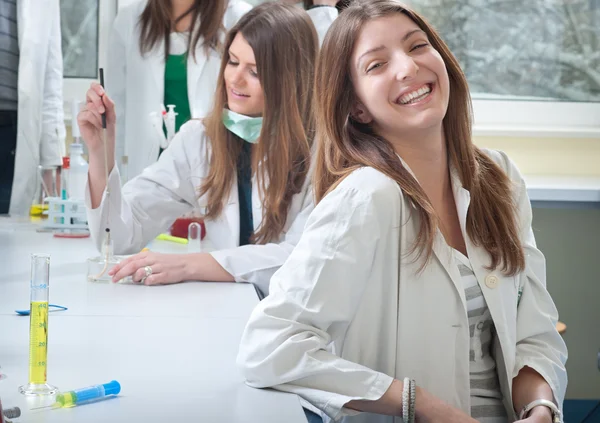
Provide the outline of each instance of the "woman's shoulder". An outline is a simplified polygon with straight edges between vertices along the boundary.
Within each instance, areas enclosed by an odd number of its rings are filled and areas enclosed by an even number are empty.
[[[402,192],[399,185],[393,179],[376,169],[371,167],[362,167],[353,171],[340,182],[326,197],[332,196],[331,200],[340,197],[350,198],[355,206],[359,204],[365,204],[378,209],[383,208],[390,209],[399,208],[402,200]]]
[[[238,0],[229,0],[228,2],[226,11],[224,17],[224,21],[223,23],[226,30],[230,29],[236,24],[238,20],[250,10],[253,9],[251,5],[244,1]]]
[[[138,0],[119,8],[113,23],[113,27],[120,35],[124,39],[128,36],[138,33],[138,23],[141,15],[147,4],[148,0]]]
[[[210,143],[206,135],[206,131],[203,121],[199,119],[192,119],[183,124],[177,134],[173,139],[170,146],[168,148],[175,152],[181,151],[189,160],[204,154],[210,146]]]
[[[497,150],[485,148],[481,148],[480,151],[501,167],[507,175],[511,181],[519,183],[523,181],[522,175],[517,166],[509,157],[506,153],[500,150]]]
[[[120,22],[137,22],[139,18],[146,6],[149,0],[136,0],[118,9],[117,15],[115,19],[115,23]]]

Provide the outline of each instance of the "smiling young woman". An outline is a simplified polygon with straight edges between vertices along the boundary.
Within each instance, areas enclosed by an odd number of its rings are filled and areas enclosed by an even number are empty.
[[[566,388],[566,347],[555,327],[557,311],[545,287],[545,259],[536,246],[531,227],[531,209],[524,182],[514,164],[501,152],[479,149],[471,142],[471,106],[468,85],[459,64],[435,30],[420,16],[395,0],[356,0],[334,22],[320,51],[315,88],[317,143],[314,183],[318,202],[293,253],[271,280],[270,294],[253,312],[242,339],[238,360],[251,387],[271,387],[299,395],[311,421],[319,417],[347,423],[393,423],[395,415],[407,422],[512,423],[526,406],[521,421],[529,423],[550,423],[560,412]]]
[[[207,237],[215,252],[180,255],[143,252],[126,259],[109,272],[115,281],[130,275],[148,285],[174,283],[190,280],[252,282],[266,295],[270,277],[287,258],[299,238],[306,218],[314,206],[309,174],[314,123],[311,107],[315,64],[318,47],[317,34],[306,12],[300,8],[278,4],[263,4],[250,11],[231,30],[226,37],[213,108],[207,119],[187,122],[156,163],[121,188],[118,170],[114,169],[115,115],[114,103],[97,83],[88,92],[86,107],[78,119],[90,153],[88,215],[90,230],[98,245],[102,243],[102,233],[108,219],[116,254],[138,252],[181,215],[197,207],[203,211]],[[105,112],[107,117],[110,177],[106,181],[101,137],[100,114]],[[103,195],[108,185],[111,193],[108,199]]]

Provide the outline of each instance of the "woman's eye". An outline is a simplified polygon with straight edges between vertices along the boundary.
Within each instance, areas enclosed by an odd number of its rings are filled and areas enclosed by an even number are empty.
[[[367,73],[369,73],[369,72],[382,66],[385,63],[376,63],[372,65],[367,69]]]
[[[427,43],[421,43],[423,44],[414,45],[416,46],[412,47],[410,51],[413,51],[421,48],[426,47],[430,44]]]

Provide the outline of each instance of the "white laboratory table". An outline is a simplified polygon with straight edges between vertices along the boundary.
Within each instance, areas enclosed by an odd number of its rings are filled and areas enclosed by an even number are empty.
[[[90,239],[58,239],[47,233],[37,233],[30,223],[0,217],[0,367],[7,378],[0,381],[0,396],[4,407],[19,406],[24,414],[14,423],[62,422],[92,423],[143,421],[147,423],[172,421],[209,423],[232,422],[256,423],[275,422],[305,423],[306,419],[296,396],[268,390],[258,390],[246,386],[235,362],[239,341],[249,314],[258,301],[254,287],[247,284],[221,283],[188,283],[155,287],[91,283],[86,281],[86,259],[98,254]],[[47,253],[51,255],[50,278],[50,303],[67,306],[69,311],[49,313],[48,382],[66,390],[117,380],[123,385],[120,397],[71,409],[30,411],[31,407],[51,403],[51,397],[41,400],[22,396],[16,389],[28,380],[28,353],[29,319],[15,314],[14,310],[29,307],[30,253]],[[154,243],[152,249],[177,251],[181,245]]]

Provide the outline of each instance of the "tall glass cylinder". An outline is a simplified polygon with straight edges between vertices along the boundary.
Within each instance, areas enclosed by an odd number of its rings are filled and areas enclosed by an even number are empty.
[[[31,257],[30,302],[30,331],[29,354],[29,383],[19,388],[20,393],[27,395],[51,395],[57,393],[57,388],[51,385],[47,384],[47,359],[48,337],[48,313],[49,291],[49,275],[50,255],[34,254]]]

